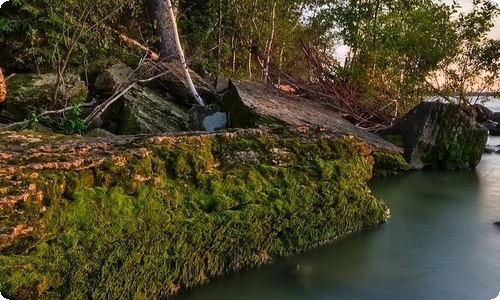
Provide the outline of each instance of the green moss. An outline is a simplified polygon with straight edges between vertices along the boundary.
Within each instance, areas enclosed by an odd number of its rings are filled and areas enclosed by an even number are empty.
[[[404,148],[404,143],[403,136],[399,134],[390,134],[386,135],[381,136],[386,140],[390,142],[399,147]]]
[[[390,175],[399,174],[403,172],[409,170],[410,166],[405,160],[401,154],[397,154],[380,151],[374,151],[373,155],[374,159],[373,176],[386,176]]]
[[[17,241],[11,247],[0,250],[0,290],[4,295],[13,296],[35,288],[43,299],[149,299],[172,294],[182,288],[202,283],[215,276],[265,262],[271,258],[297,252],[379,223],[386,219],[386,207],[370,194],[365,181],[371,177],[372,168],[363,145],[352,139],[321,139],[310,142],[300,142],[295,139],[278,139],[272,136],[239,136],[231,138],[220,135],[178,137],[158,144],[140,145],[149,149],[151,155],[141,158],[131,155],[121,156],[127,163],[121,167],[110,160],[94,169],[77,172],[46,170],[33,182],[44,195],[43,203],[47,209],[40,220],[26,219],[27,224],[42,221],[44,225],[32,234],[31,243]],[[25,269],[13,268],[17,265],[28,265]]]
[[[431,167],[448,170],[455,169],[462,169],[476,166],[479,162],[486,144],[488,133],[486,129],[482,130],[471,127],[475,124],[469,120],[469,116],[462,112],[460,106],[449,104],[439,106],[431,112],[431,118],[439,118],[441,124],[436,135],[436,141],[435,145],[429,145],[429,147],[433,147],[428,156],[424,157],[423,162]]]

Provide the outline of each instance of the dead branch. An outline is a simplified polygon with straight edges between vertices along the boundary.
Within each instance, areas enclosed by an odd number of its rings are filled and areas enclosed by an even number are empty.
[[[112,28],[108,27],[113,33],[129,47],[132,48],[139,48],[144,51],[145,51],[147,57],[153,61],[156,62],[160,61],[160,57],[159,54],[155,52],[146,46],[142,44],[136,40],[131,38],[125,34],[116,30]]]

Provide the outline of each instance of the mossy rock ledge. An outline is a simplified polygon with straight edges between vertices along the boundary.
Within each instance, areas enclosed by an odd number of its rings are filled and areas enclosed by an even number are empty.
[[[186,288],[203,283],[213,277],[270,261],[274,258],[298,252],[384,222],[388,216],[388,208],[371,194],[366,182],[372,176],[374,148],[352,135],[314,128],[292,127],[278,133],[260,129],[242,129],[210,133],[189,133],[154,136],[125,136],[114,138],[81,138],[30,132],[0,132],[0,293],[10,299],[156,299],[166,297]]]

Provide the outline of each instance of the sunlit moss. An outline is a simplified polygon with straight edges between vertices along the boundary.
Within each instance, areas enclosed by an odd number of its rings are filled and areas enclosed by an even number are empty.
[[[205,282],[211,277],[266,262],[275,257],[294,253],[383,222],[386,217],[386,207],[370,194],[366,181],[371,177],[372,165],[363,144],[349,138],[321,139],[300,142],[296,139],[280,139],[270,136],[253,137],[209,135],[200,137],[190,136],[143,145],[150,153],[143,159],[127,153],[120,157],[126,164],[118,165],[110,160],[92,169],[81,171],[45,171],[32,181],[43,194],[43,200],[35,205],[38,217],[22,219],[27,224],[44,223],[27,239],[17,239],[8,247],[0,250],[0,291],[8,296],[26,299],[28,294],[39,293],[41,299],[151,299],[173,294],[180,289]],[[46,210],[40,213],[42,202]]]

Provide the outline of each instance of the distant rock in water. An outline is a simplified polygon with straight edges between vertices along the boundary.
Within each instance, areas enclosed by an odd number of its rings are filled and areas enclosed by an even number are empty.
[[[422,102],[404,116],[391,127],[378,133],[388,139],[397,139],[402,140],[405,160],[409,163],[412,169],[419,169],[432,167],[449,170],[454,169],[473,168],[479,164],[488,138],[488,130],[477,122],[474,115],[455,104],[437,102]]]
[[[494,222],[493,224],[498,227],[500,228],[500,221],[496,221],[498,222]]]

